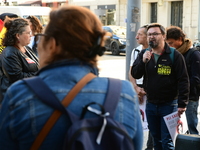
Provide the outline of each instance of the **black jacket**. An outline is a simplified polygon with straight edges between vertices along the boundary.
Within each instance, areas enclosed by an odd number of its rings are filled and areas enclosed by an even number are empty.
[[[146,63],[142,62],[143,55],[146,50],[142,50],[141,52],[134,63],[132,67],[131,73],[134,78],[138,79],[144,76],[143,82],[145,91],[146,91],[148,101],[157,104],[165,103],[166,102],[171,101],[178,98],[178,107],[182,108],[186,107],[187,103],[188,103],[189,91],[189,80],[185,63],[183,56],[179,52],[175,50],[174,53],[174,58],[173,62],[170,56],[171,50],[167,44],[165,44],[164,50],[163,54],[159,57],[157,63],[155,63],[155,61],[153,57]]]
[[[20,79],[21,79],[33,76],[36,74],[39,68],[38,63],[38,59],[36,55],[31,51],[29,47],[26,47],[26,54],[21,53],[18,49],[13,46],[7,46],[3,51],[3,52],[0,57],[1,62],[0,65],[1,71],[0,69],[1,79],[1,84],[0,99],[0,103],[3,99],[3,97],[7,89],[11,84]]]
[[[189,100],[197,101],[199,100],[199,96],[197,92],[197,88],[196,88],[198,84],[200,84],[200,52],[197,50],[195,50],[192,54],[191,53],[189,57],[188,55],[189,58],[190,57],[188,62],[189,64],[188,63],[187,67],[190,83],[190,89]],[[188,52],[192,49],[190,49],[185,53],[183,55],[185,59],[186,59],[188,54],[190,54]],[[198,67],[199,69],[197,69]]]

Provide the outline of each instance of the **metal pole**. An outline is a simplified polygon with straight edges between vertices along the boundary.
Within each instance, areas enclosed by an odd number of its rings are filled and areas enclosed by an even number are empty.
[[[127,40],[126,47],[126,78],[128,81],[128,76],[130,65],[131,53],[133,49],[134,48],[138,46],[137,41],[136,43],[135,37],[140,26],[140,21],[141,5],[141,1],[139,0],[128,0],[127,5],[127,27],[126,42]]]

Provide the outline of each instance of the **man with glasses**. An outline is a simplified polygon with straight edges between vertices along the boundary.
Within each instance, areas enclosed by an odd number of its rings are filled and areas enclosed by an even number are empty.
[[[153,23],[147,27],[147,42],[151,43],[151,47],[147,50],[142,50],[139,54],[132,67],[131,74],[134,78],[138,79],[143,76],[144,78],[143,80],[145,92],[147,93],[147,97],[146,112],[149,129],[153,137],[154,141],[154,150],[174,150],[174,144],[163,118],[163,117],[172,113],[178,110],[179,117],[185,111],[188,102],[189,90],[189,81],[186,67],[183,56],[177,51],[173,48],[169,47],[165,41],[165,35],[166,37],[165,29],[163,26],[157,23]]]

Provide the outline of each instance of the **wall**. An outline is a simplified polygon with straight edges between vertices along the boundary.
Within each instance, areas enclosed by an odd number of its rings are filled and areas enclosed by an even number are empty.
[[[182,28],[188,37],[193,41],[195,41],[198,37],[200,40],[200,34],[198,30],[199,28],[198,22],[199,22],[199,0],[183,0],[183,26]],[[142,8],[141,25],[146,24],[148,24],[150,21],[150,3],[153,2],[158,2],[158,6],[157,10],[158,10],[157,18],[157,22],[161,24],[166,27],[170,26],[171,14],[171,2],[174,1],[180,1],[178,0],[143,0],[142,3]]]

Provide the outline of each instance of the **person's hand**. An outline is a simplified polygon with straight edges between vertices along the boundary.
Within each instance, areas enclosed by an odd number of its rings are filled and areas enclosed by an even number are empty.
[[[138,86],[136,87],[135,88],[135,89],[138,95],[139,100],[139,104],[142,104],[143,102],[143,97],[146,93],[143,88],[142,88]]]
[[[178,108],[178,115],[181,119],[181,115],[186,111],[186,108]]]
[[[148,62],[151,58],[151,52],[147,50],[147,52],[146,50],[144,54],[143,55],[143,61],[144,63]]]

